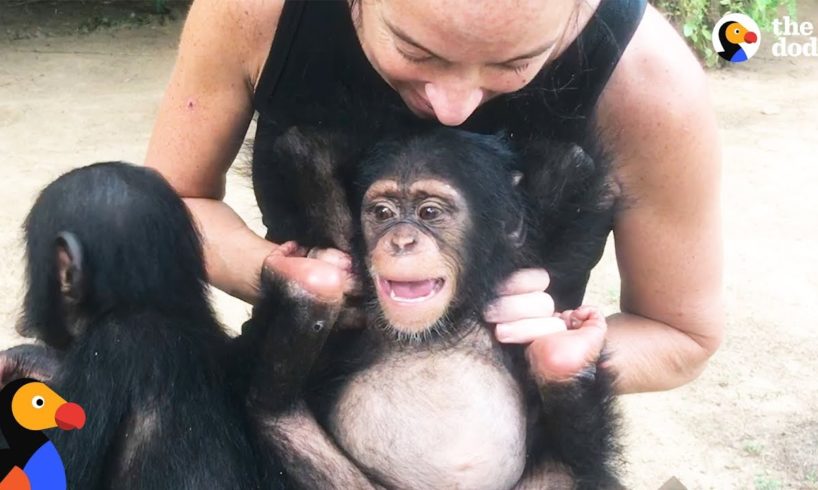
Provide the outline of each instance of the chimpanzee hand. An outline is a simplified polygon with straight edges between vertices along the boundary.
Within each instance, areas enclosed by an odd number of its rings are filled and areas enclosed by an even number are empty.
[[[9,382],[19,378],[28,377],[43,381],[48,381],[56,374],[59,368],[59,361],[57,351],[45,346],[30,344],[23,344],[0,352],[0,388],[4,387]]]
[[[303,386],[335,323],[342,306],[340,288],[334,289],[324,280],[337,272],[337,268],[324,262],[296,255],[301,253],[296,244],[289,242],[280,247],[281,255],[273,260],[273,267],[263,267],[260,280],[260,297],[254,306],[251,320],[243,328],[237,347],[246,360],[239,361],[238,368],[248,380],[248,403],[252,406],[271,413],[289,409],[300,399]],[[298,283],[293,277],[301,279]]]
[[[344,294],[353,290],[355,285],[351,270],[351,260],[347,254],[335,249],[316,249],[309,251],[294,242],[290,241],[282,244],[265,259],[264,267],[280,276],[297,284],[306,292],[320,301],[333,304],[343,302]]]
[[[364,327],[366,317],[363,306],[360,283],[352,271],[352,260],[347,254],[339,250],[330,248],[313,248],[308,251],[294,242],[285,242],[265,260],[265,268],[285,278],[293,281],[319,301],[331,304],[345,303],[335,326],[340,329]]]
[[[500,298],[485,311],[485,321],[497,324],[495,332],[498,341],[506,343],[529,344],[526,352],[533,374],[543,382],[570,381],[598,359],[603,346],[607,327],[606,318],[593,308],[585,307],[555,315],[553,299],[544,291],[549,285],[549,276],[543,269],[523,269],[512,275],[499,290]]]

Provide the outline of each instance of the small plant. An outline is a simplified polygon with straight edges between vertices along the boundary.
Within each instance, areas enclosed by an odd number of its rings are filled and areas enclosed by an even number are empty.
[[[763,445],[755,441],[746,442],[743,446],[743,449],[745,453],[751,456],[757,456],[761,455],[763,449]]]
[[[818,488],[818,470],[814,469],[810,469],[805,472],[804,477],[805,481],[810,484],[808,488]]]
[[[762,31],[769,31],[773,20],[778,17],[780,8],[785,8],[790,16],[794,18],[796,13],[796,0],[654,0],[654,5],[667,16],[670,21],[677,27],[686,39],[691,47],[708,67],[718,66],[720,58],[713,49],[711,37],[713,27],[722,16],[728,13],[742,13],[752,18]]]
[[[783,486],[781,481],[770,476],[766,475],[757,475],[754,481],[754,486],[755,490],[780,490]]]

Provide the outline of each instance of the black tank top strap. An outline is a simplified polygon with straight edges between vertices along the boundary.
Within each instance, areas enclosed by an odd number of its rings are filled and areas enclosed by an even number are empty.
[[[258,109],[263,106],[274,91],[278,80],[286,64],[294,40],[298,32],[306,0],[286,0],[282,8],[272,45],[271,51],[261,72],[254,96],[254,107]]]
[[[551,104],[557,114],[563,114],[569,117],[587,118],[593,111],[597,101],[642,19],[647,0],[602,0],[586,26],[574,41],[549,69],[544,71],[555,96]]]

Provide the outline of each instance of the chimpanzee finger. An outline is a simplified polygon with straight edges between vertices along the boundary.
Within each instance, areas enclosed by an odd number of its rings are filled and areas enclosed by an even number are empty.
[[[592,326],[602,328],[606,328],[606,320],[603,314],[595,307],[583,305],[571,312],[570,317],[566,321],[569,329],[573,329],[583,327],[588,327]]]
[[[352,260],[349,255],[337,249],[312,247],[306,254],[306,257],[322,261],[334,265],[345,272],[344,283],[344,293],[347,295],[357,295],[361,293],[362,287],[362,283],[352,271]]]
[[[565,322],[567,329],[576,328],[572,321],[572,315],[574,310],[566,310],[562,312],[555,312],[553,315],[560,318]]]
[[[352,266],[352,261],[349,255],[337,249],[329,248],[321,248],[315,247],[310,249],[306,256],[309,258],[317,259],[334,265],[346,271],[350,270]]]

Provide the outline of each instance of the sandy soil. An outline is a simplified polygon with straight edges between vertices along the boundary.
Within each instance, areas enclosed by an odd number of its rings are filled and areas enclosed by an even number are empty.
[[[813,325],[814,306],[818,295],[818,193],[814,192],[818,181],[818,58],[776,59],[762,52],[747,65],[710,73],[724,149],[724,206],[726,241],[726,283],[729,312],[729,335],[705,373],[691,385],[669,392],[621,397],[627,413],[628,483],[634,488],[655,489],[673,475],[689,488],[818,488],[818,383],[818,330]],[[126,25],[78,33],[77,26],[91,17],[98,23],[111,23],[110,13],[69,8],[63,2],[14,7],[0,4],[0,162],[3,178],[0,187],[0,319],[5,325],[0,333],[0,348],[20,341],[13,331],[23,288],[19,227],[38,190],[63,171],[101,159],[142,162],[156,108],[173,63],[180,22],[142,24],[144,12],[126,16]],[[619,279],[611,252],[595,272],[587,301],[616,312]],[[257,228],[258,216],[249,187],[241,176],[231,173],[227,200]],[[217,293],[217,308],[224,321],[235,329],[247,315],[247,305]],[[818,23],[818,4],[801,5],[801,19]]]

